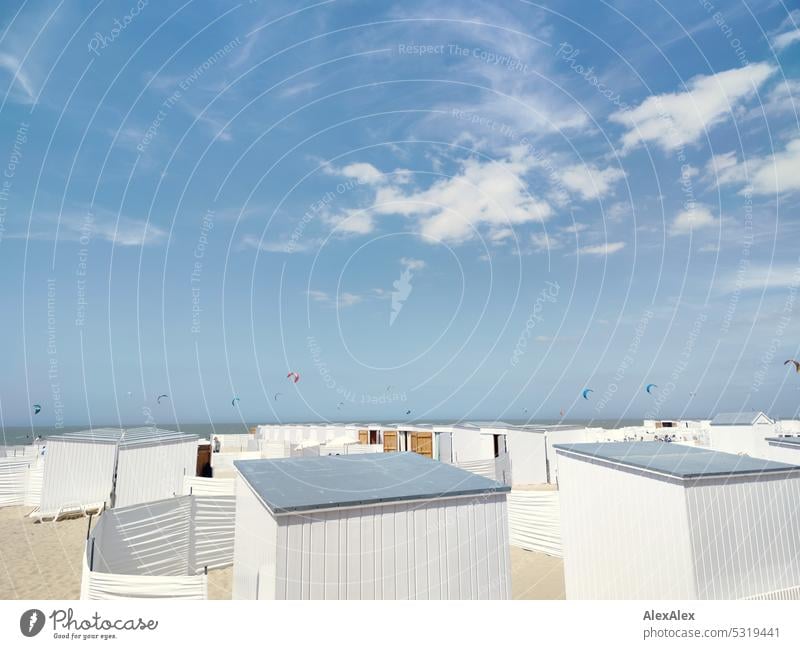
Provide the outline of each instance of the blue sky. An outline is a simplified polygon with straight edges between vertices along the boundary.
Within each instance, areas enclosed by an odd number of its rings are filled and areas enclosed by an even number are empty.
[[[795,98],[800,90],[800,12],[793,3],[689,2],[668,9],[657,3],[476,3],[248,2],[141,2],[5,2],[0,29],[0,184],[1,341],[0,405],[3,425],[288,420],[375,420],[465,418],[590,418],[703,416],[743,407],[794,417],[800,398],[800,378],[781,363],[798,355],[800,132]]]

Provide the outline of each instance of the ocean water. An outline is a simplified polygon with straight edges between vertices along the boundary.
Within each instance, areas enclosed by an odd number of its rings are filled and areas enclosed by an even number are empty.
[[[64,426],[58,429],[51,426],[21,427],[6,427],[0,430],[0,445],[16,445],[29,443],[38,436],[46,437],[70,432],[86,430],[90,426],[84,425],[77,425],[73,426]],[[163,425],[159,427],[170,430],[180,430],[184,432],[197,434],[202,437],[209,437],[214,434],[244,434],[249,432],[250,424],[243,424],[239,422],[234,423],[192,424],[182,424],[178,426]],[[93,428],[114,427],[120,427],[116,424],[97,424]],[[141,422],[130,427],[141,426]]]
[[[0,430],[0,445],[15,445],[31,443],[37,436],[48,437],[47,436],[88,429],[87,425],[63,426],[58,429],[46,426],[24,427],[5,427]],[[215,434],[245,434],[249,432],[249,428],[257,424],[244,424],[240,422],[223,422],[219,423],[189,423],[176,426],[162,425],[162,428],[196,434],[207,438]],[[581,420],[576,419],[558,420],[538,420],[531,422],[527,420],[509,418],[502,420],[507,423],[516,425],[520,424],[533,425],[551,425],[562,424],[608,428],[642,425],[642,420],[633,419]],[[424,423],[445,424],[452,423],[453,420],[428,420]],[[94,425],[95,428],[110,427],[118,427],[114,424]],[[397,422],[374,420],[375,423],[392,424]],[[312,423],[306,421],[297,423]],[[296,422],[282,422],[288,424]]]

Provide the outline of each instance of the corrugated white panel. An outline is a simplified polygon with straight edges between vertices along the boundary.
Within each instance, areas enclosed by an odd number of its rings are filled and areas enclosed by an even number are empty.
[[[742,453],[755,457],[769,457],[769,445],[764,439],[775,435],[775,426],[771,424],[759,424],[757,425],[718,425],[710,426],[708,430],[709,446],[715,450],[736,454]]]
[[[182,493],[184,476],[194,476],[196,471],[197,446],[194,440],[190,441],[126,447],[120,447],[117,470],[115,507],[122,507],[167,498]]]
[[[233,561],[236,503],[235,496],[208,495],[204,496],[194,495],[192,499],[193,506],[192,513],[193,537],[192,560],[193,572],[201,572],[206,568],[217,568],[231,565]]]
[[[185,476],[183,484],[182,495],[213,496],[235,496],[235,479],[226,479],[206,478],[194,476]]]
[[[92,559],[92,540],[94,540],[93,571],[125,575],[185,576],[191,572],[191,538],[192,496],[181,496],[174,498],[104,511],[92,532],[87,549],[88,557]]]
[[[275,520],[241,477],[236,475],[236,507],[232,599],[254,599],[258,598],[267,599],[274,599],[276,556],[277,524]]]
[[[279,517],[276,556],[276,599],[504,599],[510,597],[508,534],[504,494],[479,498],[443,500],[421,503],[407,503]]]
[[[800,478],[756,478],[729,480],[720,484],[699,484],[686,490],[690,522],[690,531],[695,560],[695,575],[699,599],[743,599],[800,586]]]
[[[56,514],[63,507],[82,506],[86,507],[101,504],[110,500],[116,455],[116,444],[112,443],[61,440],[51,439],[47,446],[45,466],[42,486],[40,514],[47,516]]]
[[[684,488],[678,485],[559,455],[558,464],[566,594],[569,599],[696,599],[695,577]]]
[[[212,466],[215,471],[218,470],[224,471],[234,469],[234,462],[238,460],[261,459],[262,457],[260,450],[254,452],[243,452],[221,453],[212,453]]]
[[[541,552],[558,557],[563,557],[559,499],[559,494],[555,491],[512,491],[508,496],[509,541],[511,545],[533,551]]]
[[[207,599],[207,578],[206,574],[186,576],[158,576],[120,575],[90,571],[84,555],[82,574],[80,600],[109,600],[151,598],[197,600]]]
[[[26,478],[24,505],[32,507],[39,507],[41,500],[42,488],[44,472],[44,467],[45,463],[44,458],[39,458],[38,462],[30,465],[27,471]]]
[[[274,459],[290,457],[291,456],[292,444],[288,442],[278,441],[261,441],[260,446],[261,458],[268,459]]]
[[[545,434],[528,431],[516,431],[510,430],[506,436],[506,441],[510,467],[513,484],[526,485],[547,483],[546,439]]]

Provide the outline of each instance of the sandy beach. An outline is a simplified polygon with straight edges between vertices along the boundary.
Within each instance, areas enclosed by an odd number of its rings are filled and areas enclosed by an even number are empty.
[[[39,523],[27,518],[30,507],[0,507],[0,599],[78,599],[80,594],[81,561],[89,520],[85,518]],[[512,591],[513,599],[564,599],[563,560],[547,555],[511,547]],[[208,599],[229,599],[231,595],[232,567],[209,571]]]

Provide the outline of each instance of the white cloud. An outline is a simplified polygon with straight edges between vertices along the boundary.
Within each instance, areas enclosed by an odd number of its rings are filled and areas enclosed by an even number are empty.
[[[695,230],[718,226],[718,221],[707,206],[700,204],[695,205],[678,213],[674,219],[670,227],[670,234],[675,236],[688,234]]]
[[[363,297],[353,293],[343,292],[338,297],[338,301],[337,303],[339,307],[345,307],[354,305],[359,303],[363,301]]]
[[[556,235],[549,235],[545,232],[531,234],[530,240],[536,252],[545,252],[562,248],[564,244],[561,238]]]
[[[415,218],[421,235],[428,240],[440,240],[457,243],[473,238],[484,225],[493,231],[524,223],[541,222],[552,216],[552,209],[546,201],[533,196],[528,191],[528,184],[523,178],[535,167],[535,160],[520,147],[511,151],[506,157],[485,161],[473,157],[460,162],[460,169],[453,176],[435,181],[428,189],[409,190],[395,183],[381,186],[376,193],[372,211],[379,214],[396,214]]]
[[[603,197],[612,191],[612,187],[616,182],[625,177],[625,173],[621,169],[614,167],[603,169],[587,164],[569,166],[561,172],[560,177],[562,184],[573,192],[577,193],[585,200],[591,200]]]
[[[715,156],[708,163],[707,172],[719,185],[748,183],[753,194],[768,195],[800,191],[800,138],[795,138],[788,143],[783,151],[763,156],[753,156],[740,163],[735,153],[731,152]]]
[[[324,291],[320,290],[310,290],[306,293],[310,299],[315,302],[332,306],[335,305],[340,308],[352,306],[363,301],[363,296],[347,292],[343,292],[337,295],[335,300],[331,295]]]
[[[384,175],[375,167],[369,163],[353,163],[334,171],[339,175],[349,178],[356,179],[359,183],[366,184],[373,184],[382,182]]]
[[[800,41],[800,29],[794,29],[777,35],[772,38],[772,44],[775,49],[779,51],[784,49],[799,41]]]
[[[589,226],[585,224],[576,222],[576,223],[570,225],[563,228],[562,227],[562,231],[566,233],[576,234],[581,232],[587,230]]]
[[[778,265],[774,266],[750,266],[745,272],[737,271],[732,271],[721,281],[721,289],[727,293],[732,293],[737,291],[764,290],[788,288],[797,288],[800,284],[800,267],[787,265]]]
[[[413,271],[418,271],[424,269],[427,265],[425,261],[413,258],[401,257],[400,262],[403,267]]]
[[[754,63],[742,68],[736,68],[711,75],[694,77],[688,81],[688,91],[650,96],[633,109],[613,113],[609,119],[626,127],[626,131],[622,138],[623,151],[628,152],[640,145],[653,142],[666,151],[671,151],[699,140],[708,129],[726,120],[737,105],[754,96],[757,90],[775,71],[774,67],[766,63]]]
[[[616,253],[622,250],[626,246],[625,242],[609,242],[601,244],[584,246],[578,249],[579,254],[598,256],[608,256]]]

